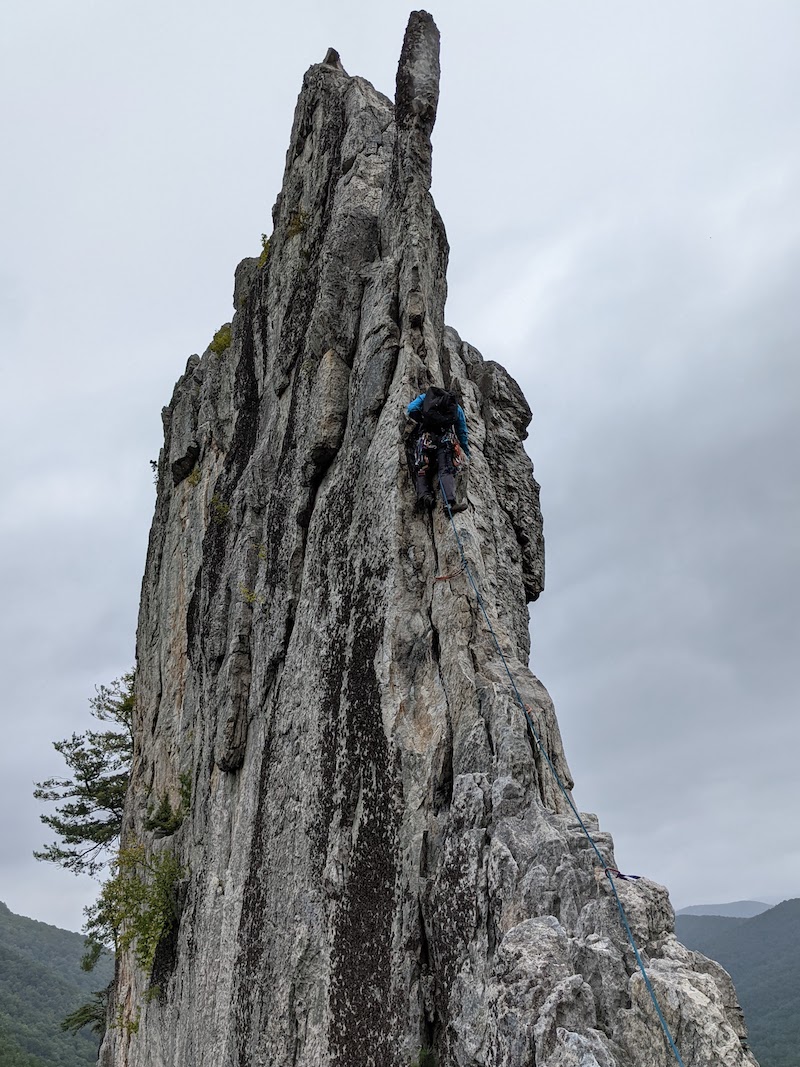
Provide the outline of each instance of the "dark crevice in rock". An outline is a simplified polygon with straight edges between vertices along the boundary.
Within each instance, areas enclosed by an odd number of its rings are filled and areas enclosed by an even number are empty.
[[[222,476],[216,490],[224,498],[229,498],[251,459],[255,450],[259,426],[259,394],[255,368],[255,340],[253,319],[244,319],[240,340],[240,354],[236,369],[234,388],[234,408],[236,412],[236,419],[232,441],[226,456]]]
[[[432,804],[433,811],[437,816],[447,812],[452,804],[454,780],[452,734],[449,728],[448,733],[442,744],[441,766],[436,780]]]
[[[192,442],[187,448],[186,452],[179,458],[172,462],[171,469],[173,480],[173,485],[176,486],[184,479],[190,475],[196,465],[200,452],[200,445],[196,442]]]
[[[419,947],[418,958],[420,982],[422,989],[420,1048],[429,1052],[436,1052],[439,1042],[440,1021],[435,1009],[430,991],[432,985],[435,980],[435,969],[432,963],[422,903],[418,901],[418,913],[417,918],[419,933]]]
[[[494,958],[498,942],[498,935],[494,911],[491,901],[488,909],[487,932],[487,960],[491,962]]]
[[[487,741],[491,755],[495,757],[495,746],[491,724],[491,713],[490,706],[487,710],[487,704],[490,704],[491,696],[485,688],[478,689],[479,711],[485,727]]]
[[[160,1000],[165,998],[167,983],[175,971],[178,960],[179,934],[182,913],[186,902],[188,890],[188,881],[184,879],[172,890],[171,911],[171,922],[160,938],[156,946],[150,978],[150,989],[157,991]]]
[[[202,568],[197,570],[194,582],[192,595],[189,602],[186,619],[187,641],[187,653],[193,668],[198,669],[201,663],[201,630],[202,608],[201,604],[202,598]]]
[[[385,736],[376,710],[380,705],[380,695],[373,665],[383,629],[369,590],[371,575],[364,574],[353,596],[353,643],[344,680],[345,747],[339,772],[353,819],[352,797],[357,794],[361,811],[348,864],[348,876],[334,926],[332,953],[332,1002],[335,1016],[330,1040],[336,1063],[371,1062],[391,1063],[394,1059],[389,1028],[375,1017],[390,1001],[390,960],[396,867],[395,785],[387,757]]]
[[[236,943],[238,947],[233,1009],[236,1013],[237,1025],[235,1032],[238,1067],[250,1067],[252,1060],[249,1045],[253,1037],[250,1024],[260,998],[256,991],[262,964],[268,947],[262,924],[267,905],[270,876],[277,873],[264,866],[264,858],[267,854],[271,828],[268,813],[268,800],[271,781],[269,771],[272,742],[272,723],[267,723],[261,758],[258,795],[252,829],[252,859],[248,869],[248,876],[245,882]]]
[[[439,633],[434,624],[431,617],[431,647],[433,659],[438,666],[440,662],[441,652]]]

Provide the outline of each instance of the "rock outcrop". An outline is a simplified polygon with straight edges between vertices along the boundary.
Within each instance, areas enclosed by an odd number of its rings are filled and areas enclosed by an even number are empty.
[[[428,190],[439,81],[438,33],[430,15],[412,13],[401,56],[394,104],[361,78],[348,76],[334,50],[304,76],[268,247],[236,270],[234,320],[202,357],[192,356],[163,415],[165,435],[137,634],[136,745],[123,837],[144,842],[151,857],[177,856],[183,876],[171,889],[174,915],[162,934],[149,975],[136,964],[133,948],[120,954],[110,1028],[100,1054],[104,1067],[410,1067],[413,1063],[469,1067],[662,1067],[674,1062],[630,950],[606,879],[529,733],[461,564],[447,515],[416,510],[403,447],[404,406],[431,382],[458,390],[471,430],[472,456],[465,512],[455,517],[467,559],[512,672],[555,768],[572,785],[549,695],[528,669],[528,605],[543,587],[543,542],[537,487],[522,442],[532,413],[515,381],[444,325],[448,240]],[[677,943],[666,890],[646,880],[619,886],[663,1011],[688,1067],[753,1065],[731,981],[721,968]],[[187,809],[179,829],[148,830],[148,811],[166,795],[173,811]],[[610,866],[613,842],[586,816]]]

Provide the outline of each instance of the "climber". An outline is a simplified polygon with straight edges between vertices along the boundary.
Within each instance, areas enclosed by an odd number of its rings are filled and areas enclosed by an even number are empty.
[[[440,481],[446,501],[444,508],[452,512],[464,510],[468,505],[456,503],[455,472],[470,455],[467,426],[464,413],[453,392],[432,385],[408,405],[405,413],[412,421],[409,428],[413,443],[413,456],[412,461],[418,505],[425,507],[434,507]]]

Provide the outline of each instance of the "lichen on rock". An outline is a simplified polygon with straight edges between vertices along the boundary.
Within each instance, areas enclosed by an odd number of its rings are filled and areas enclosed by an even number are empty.
[[[568,788],[573,785],[550,698],[529,669],[528,605],[544,588],[544,553],[537,484],[522,444],[532,414],[515,381],[444,325],[448,244],[430,193],[431,141],[439,87],[438,30],[426,12],[414,12],[402,47],[395,104],[361,78],[348,76],[334,50],[304,75],[267,257],[245,260],[236,274],[235,311],[225,352],[192,357],[165,412],[162,472],[147,557],[137,638],[136,749],[123,833],[148,842],[148,802],[191,780],[191,806],[169,839],[184,872],[179,923],[159,953],[159,996],[151,998],[133,951],[120,956],[112,1012],[138,1012],[139,1029],[111,1028],[100,1051],[104,1067],[406,1066],[423,1060],[460,1067],[661,1067],[671,1057],[625,936],[607,881],[529,731],[467,579],[447,514],[415,510],[402,436],[405,406],[431,383],[456,389],[470,425],[472,451],[465,511],[456,518],[465,556],[522,699],[531,707],[547,755]],[[677,943],[666,890],[645,879],[619,885],[656,992],[687,1065],[753,1065],[733,988],[723,970]],[[613,844],[588,814],[585,820],[613,867]]]

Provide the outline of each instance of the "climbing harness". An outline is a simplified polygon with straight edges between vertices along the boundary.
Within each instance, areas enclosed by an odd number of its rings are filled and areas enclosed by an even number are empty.
[[[429,432],[423,431],[418,435],[414,444],[414,467],[416,475],[428,474],[430,467],[430,455],[436,451],[437,446],[433,439],[433,435]]]
[[[615,876],[625,880],[634,880],[640,876],[624,876],[615,868],[609,867],[575,805],[553,763],[535,727],[530,708],[523,701],[486,609],[485,605],[466,558],[462,541],[457,529],[449,502],[439,477],[440,490],[458,546],[462,567],[468,578],[511,685],[513,692],[526,720],[528,727],[560,790],[598,859],[611,888],[627,938],[630,944],[663,1031],[677,1062],[681,1067],[685,1066],[660,1007],[654,990],[648,977],[614,881]]]
[[[451,428],[439,434],[423,429],[418,435],[414,443],[413,461],[415,474],[420,475],[430,473],[430,460],[443,447],[449,448],[451,452],[450,466],[452,474],[466,465],[467,459],[454,430]]]

